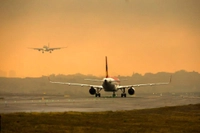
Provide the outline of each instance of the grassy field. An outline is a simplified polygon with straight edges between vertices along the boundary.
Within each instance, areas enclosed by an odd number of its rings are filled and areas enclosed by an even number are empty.
[[[165,132],[170,133],[174,132],[181,133],[187,133],[191,132],[198,133],[200,132],[200,104],[194,104],[196,105],[191,105],[171,107],[167,107],[152,109],[137,110],[127,111],[118,111],[114,112],[110,111],[102,112],[95,112],[91,113],[85,112],[78,112],[48,113],[19,113],[1,114],[2,119],[1,120],[2,125],[1,126],[2,133],[10,133],[14,132],[19,133],[29,133],[33,132],[35,133],[39,132],[46,133],[79,133],[89,133],[104,132],[117,133],[115,132],[123,133],[127,133],[134,132],[132,133],[141,132],[151,133],[158,132]]]

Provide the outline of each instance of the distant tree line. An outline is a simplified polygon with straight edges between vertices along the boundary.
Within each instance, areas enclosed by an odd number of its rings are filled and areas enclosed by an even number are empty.
[[[131,76],[121,76],[117,77],[121,80],[121,85],[128,85],[142,83],[166,82],[168,82],[171,75],[172,75],[172,80],[171,84],[167,85],[160,86],[146,87],[136,87],[136,93],[162,93],[167,92],[171,93],[182,92],[200,92],[200,74],[197,72],[188,72],[184,70],[182,70],[174,73],[160,72],[155,74],[151,73],[147,73],[143,75],[139,74],[140,73],[135,73]],[[12,78],[0,77],[0,93],[24,93],[31,94],[29,93],[39,94],[44,93],[55,94],[82,95],[89,95],[88,90],[90,89],[86,87],[73,86],[54,84],[49,83],[48,78],[47,76],[41,76],[43,77],[35,78],[28,77],[24,78]],[[72,75],[61,75],[63,74],[57,75],[53,74],[49,76],[53,81],[57,81],[81,83],[94,84],[100,84],[98,85],[102,84],[98,82],[94,82],[83,80],[86,79],[101,79],[104,77],[98,77],[91,75],[76,74]]]

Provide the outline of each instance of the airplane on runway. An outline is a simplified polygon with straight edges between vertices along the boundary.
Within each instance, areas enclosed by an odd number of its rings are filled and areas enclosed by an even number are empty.
[[[42,48],[31,48],[29,49],[39,50],[37,51],[42,51],[42,53],[47,52],[51,53],[53,50],[57,50],[63,48],[67,48],[65,47],[50,48],[49,45],[49,43],[47,47],[45,44]]]
[[[105,57],[106,63],[106,77],[101,80],[95,79],[88,79],[86,80],[95,81],[101,81],[102,83],[102,85],[98,85],[84,84],[78,83],[60,82],[56,82],[52,81],[48,78],[50,83],[58,84],[62,84],[66,85],[86,87],[90,87],[89,92],[91,95],[95,95],[97,97],[101,97],[100,91],[103,89],[104,91],[109,92],[113,92],[113,95],[111,96],[115,97],[116,96],[115,92],[119,91],[117,90],[122,90],[121,97],[126,97],[126,94],[125,89],[128,89],[128,94],[130,95],[134,95],[135,93],[135,88],[133,87],[148,86],[165,85],[171,83],[171,76],[169,82],[155,83],[138,84],[128,85],[120,85],[120,80],[117,78],[109,77],[108,74],[108,68],[107,57]]]

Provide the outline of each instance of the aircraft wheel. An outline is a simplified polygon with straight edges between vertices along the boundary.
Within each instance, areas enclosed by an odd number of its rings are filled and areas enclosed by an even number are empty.
[[[95,97],[101,97],[101,96],[100,92],[99,94],[95,94]]]
[[[121,97],[126,97],[126,93],[123,93],[122,92]]]

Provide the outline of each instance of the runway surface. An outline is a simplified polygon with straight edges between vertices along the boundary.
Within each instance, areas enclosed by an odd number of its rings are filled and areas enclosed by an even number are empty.
[[[72,97],[74,96],[68,97],[64,97],[64,95],[23,95],[5,94],[7,95],[1,94],[0,97],[0,113],[23,112],[59,112],[70,111],[85,112],[108,111],[128,110],[141,109],[152,108],[168,106],[195,104],[200,103],[200,95],[198,94],[155,94],[157,95],[149,94],[144,95],[130,96],[125,98],[121,98],[120,96],[113,98],[109,96],[103,96],[99,98],[96,98],[92,96]]]

